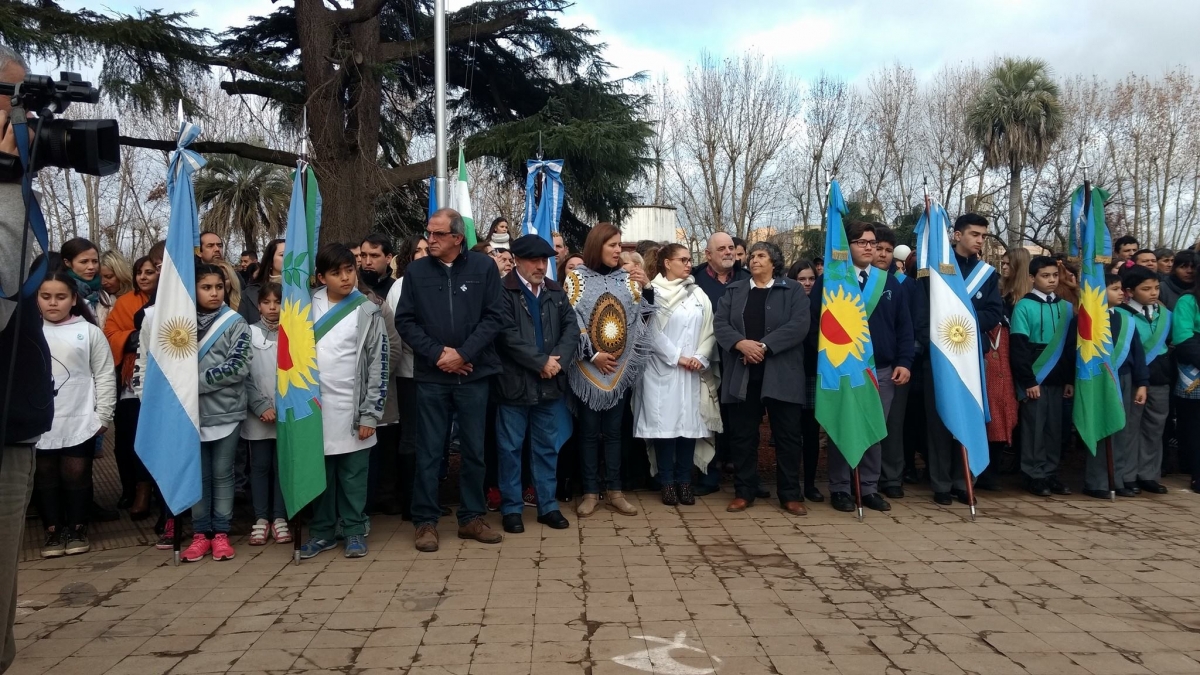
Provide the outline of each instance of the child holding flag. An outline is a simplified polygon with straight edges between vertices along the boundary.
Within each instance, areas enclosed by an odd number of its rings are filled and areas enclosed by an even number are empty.
[[[226,279],[220,267],[200,263],[195,270],[199,378],[200,456],[202,483],[202,499],[192,507],[193,541],[181,555],[181,561],[196,562],[211,552],[214,560],[230,560],[236,555],[228,537],[233,506],[234,481],[233,464],[239,437],[239,428],[246,415],[247,395],[244,383],[252,357],[249,328],[238,313],[225,304]]]
[[[254,357],[251,362],[251,374],[246,380],[248,408],[240,436],[248,442],[251,461],[251,482],[252,502],[256,520],[251,529],[249,544],[255,546],[267,544],[268,533],[278,543],[288,543],[292,541],[286,517],[286,511],[280,483],[276,444],[277,431],[276,426],[275,392],[277,376],[279,323],[283,288],[277,282],[268,282],[256,289],[258,319],[250,328]]]
[[[1037,256],[1030,261],[1029,270],[1034,289],[1015,304],[1011,321],[1011,365],[1019,399],[1022,440],[1021,464],[1029,492],[1039,496],[1068,495],[1071,491],[1056,477],[1061,455],[1063,405],[1061,399],[1073,397],[1074,348],[1073,311],[1071,305],[1056,295],[1059,279],[1058,267],[1053,257]]]
[[[300,557],[307,559],[336,546],[335,529],[340,519],[345,536],[345,557],[354,558],[366,556],[368,472],[371,448],[376,444],[375,429],[383,415],[389,370],[387,338],[380,308],[357,289],[356,261],[352,252],[343,244],[329,244],[320,249],[315,261],[316,279],[323,286],[312,295],[312,303],[321,393],[321,408],[324,442],[326,489],[315,501],[310,537],[301,548]]]
[[[1123,479],[1134,460],[1136,434],[1130,424],[1134,409],[1145,405],[1149,374],[1143,350],[1131,317],[1118,309],[1125,297],[1121,278],[1113,274],[1106,274],[1108,313],[1113,346],[1112,364],[1117,374],[1127,423],[1111,437],[1115,480],[1115,495],[1123,497],[1134,497],[1139,491],[1126,486]],[[1095,453],[1085,455],[1085,482],[1083,494],[1100,499],[1110,499],[1107,448],[1098,443]]]
[[[1122,284],[1129,298],[1120,308],[1132,319],[1137,330],[1137,338],[1143,349],[1149,373],[1149,380],[1145,405],[1133,406],[1132,413],[1127,419],[1130,447],[1125,474],[1120,478],[1128,489],[1137,489],[1156,494],[1166,494],[1168,490],[1158,482],[1161,475],[1163,451],[1162,439],[1169,410],[1171,387],[1175,374],[1168,351],[1170,340],[1171,312],[1159,304],[1160,282],[1156,273],[1140,266],[1129,269],[1122,277]]]

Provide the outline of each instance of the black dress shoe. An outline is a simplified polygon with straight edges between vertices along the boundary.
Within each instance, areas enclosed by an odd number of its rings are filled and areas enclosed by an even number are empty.
[[[938,505],[947,506],[953,504],[953,495],[949,492],[934,492],[934,500]]]
[[[896,499],[904,498],[905,494],[903,487],[899,486],[891,486],[884,488],[884,492],[887,498]]]
[[[523,523],[522,516],[519,514],[507,514],[502,517],[502,524],[505,532],[514,534],[523,533],[525,530]]]
[[[1168,488],[1157,481],[1153,480],[1149,480],[1147,481],[1138,481],[1138,484],[1143,491],[1154,494],[1168,494]]]
[[[762,488],[758,488],[756,492],[756,499],[769,499],[771,495],[770,491]]]
[[[1056,495],[1065,496],[1072,494],[1071,490],[1056,477],[1052,477],[1045,480],[1045,484],[1051,493]]]
[[[849,492],[832,492],[830,496],[830,503],[835,510],[843,512],[852,512],[856,510],[856,504]]]
[[[537,522],[544,524],[554,529],[567,529],[570,525],[569,521],[564,517],[560,511],[556,510],[539,516],[538,515]]]
[[[1045,479],[1034,479],[1029,482],[1027,489],[1033,495],[1041,497],[1049,497],[1052,493],[1050,487]]]
[[[877,511],[885,512],[891,510],[891,505],[881,496],[877,493],[873,493],[862,497],[862,503],[864,507]]]
[[[806,500],[816,503],[820,503],[824,501],[824,496],[819,489],[814,486],[804,488],[803,495]]]
[[[1130,498],[1138,496],[1134,491],[1126,487],[1122,487],[1115,490],[1116,496],[1126,498]]]
[[[89,508],[88,513],[89,519],[93,522],[110,522],[119,520],[120,514],[116,509],[109,509],[100,505],[93,500]]]
[[[998,481],[992,476],[986,473],[977,479],[974,486],[976,490],[999,491],[1002,489]]]
[[[695,496],[705,496],[719,492],[721,487],[717,486],[712,486],[704,484],[699,484],[693,487],[693,492]]]
[[[1084,489],[1081,493],[1087,496],[1098,499],[1106,500],[1110,500],[1110,492],[1107,490],[1100,490]]]
[[[1135,483],[1125,483],[1124,488],[1130,491],[1135,495],[1141,495],[1141,488]]]
[[[961,503],[965,505],[971,505],[970,498],[966,490],[956,489],[952,489],[951,494]]]

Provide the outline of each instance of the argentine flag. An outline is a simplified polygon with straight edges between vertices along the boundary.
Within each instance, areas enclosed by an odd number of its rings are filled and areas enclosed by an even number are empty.
[[[536,234],[554,247],[553,235],[558,232],[565,195],[561,174],[564,164],[564,160],[528,160],[525,205],[522,223],[522,234]],[[535,203],[535,195],[538,175],[542,175],[544,179],[541,189],[540,201]],[[556,276],[557,268],[556,264],[549,264],[546,275],[553,280]]]
[[[987,407],[983,376],[984,370],[978,322],[952,248],[949,235],[950,220],[943,206],[934,203],[927,207],[917,226],[918,260],[918,276],[929,276],[929,345],[937,412],[948,430],[967,450],[970,472],[977,476],[988,466],[989,458],[986,425]]]
[[[202,494],[198,398],[198,356],[195,290],[195,249],[199,244],[199,223],[192,176],[206,161],[187,147],[201,132],[199,127],[185,121],[180,124],[176,150],[171,154],[167,180],[167,188],[171,211],[164,258],[153,312],[146,311],[139,347],[144,351],[145,364],[142,376],[142,400],[135,443],[136,452],[157,483],[172,514],[178,515],[200,501]]]

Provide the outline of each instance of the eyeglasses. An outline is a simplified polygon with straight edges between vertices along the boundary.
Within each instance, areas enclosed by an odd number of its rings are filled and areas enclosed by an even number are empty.
[[[686,265],[691,265],[693,260],[689,257],[684,257],[686,258],[681,258],[667,259],[676,261],[681,262]]]
[[[860,239],[856,239],[849,242],[850,244],[855,245],[866,248],[875,248],[878,242],[875,240]]]
[[[427,229],[424,232],[426,239],[431,239],[437,237],[451,236],[455,234],[451,231],[432,231]]]

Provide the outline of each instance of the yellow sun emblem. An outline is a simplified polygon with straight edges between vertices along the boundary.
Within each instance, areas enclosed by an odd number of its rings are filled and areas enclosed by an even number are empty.
[[[1106,289],[1085,283],[1081,290],[1077,321],[1078,331],[1077,349],[1081,360],[1085,363],[1109,354],[1112,341],[1111,328],[1107,313],[1107,300]]]
[[[974,321],[969,317],[959,314],[955,314],[942,319],[938,329],[940,342],[946,350],[959,354],[967,353],[975,348],[975,333],[976,329]]]
[[[197,347],[196,326],[194,322],[185,317],[172,317],[159,327],[159,342],[164,351],[173,358],[178,359],[184,358],[195,352]]]
[[[280,396],[286,395],[290,387],[305,389],[318,385],[314,373],[317,365],[315,337],[311,322],[311,305],[301,306],[299,302],[287,300],[284,304],[280,314],[278,386]]]
[[[850,355],[859,360],[864,359],[867,345],[870,339],[869,327],[865,309],[860,299],[853,298],[840,287],[835,292],[825,288],[823,295],[823,304],[820,319],[819,349],[823,351],[833,367],[838,368]]]

